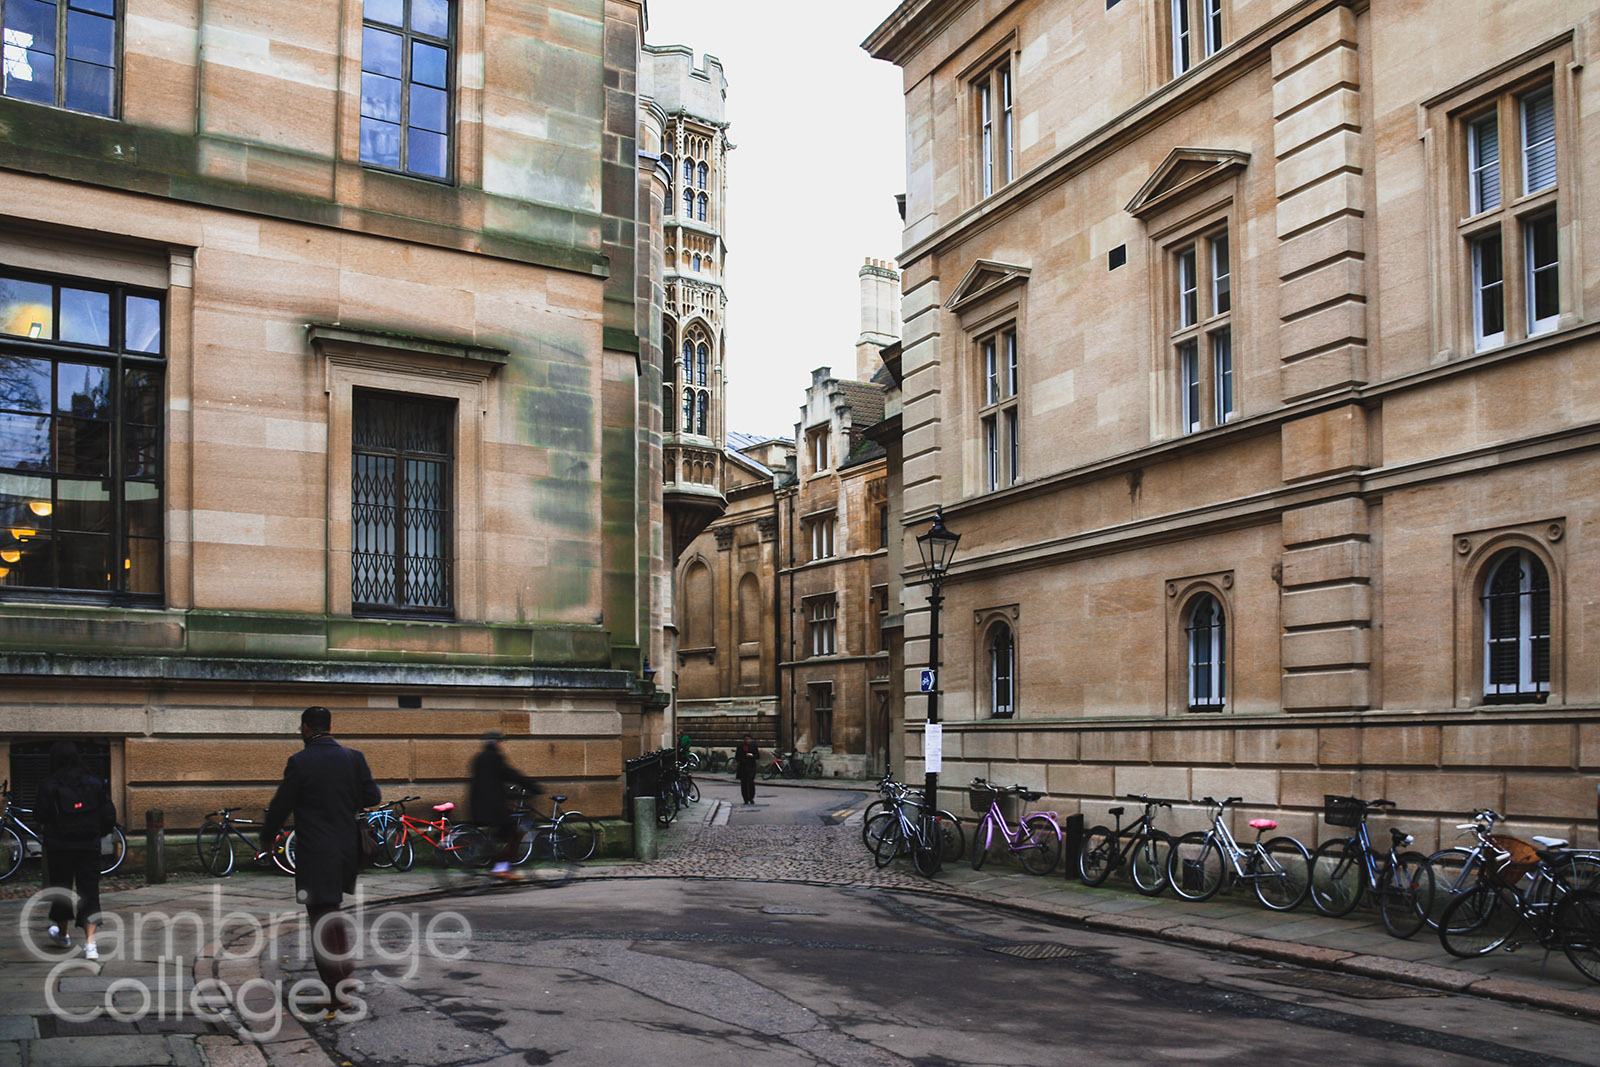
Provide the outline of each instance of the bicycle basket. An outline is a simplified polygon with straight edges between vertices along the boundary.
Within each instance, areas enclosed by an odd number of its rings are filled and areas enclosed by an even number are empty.
[[[1365,802],[1357,798],[1334,795],[1325,795],[1324,818],[1328,825],[1340,827],[1355,827],[1362,824],[1367,808]]]
[[[975,787],[969,787],[969,804],[974,811],[981,813],[987,813],[992,803],[1001,795],[1000,791],[991,787]]]
[[[1488,839],[1504,856],[1495,855],[1489,859],[1489,877],[1511,887],[1524,875],[1539,865],[1540,860],[1535,845],[1509,835],[1491,834]]]

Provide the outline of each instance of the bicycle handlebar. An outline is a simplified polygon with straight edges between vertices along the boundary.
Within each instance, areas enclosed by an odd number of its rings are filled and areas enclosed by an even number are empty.
[[[1165,800],[1151,798],[1146,794],[1127,794],[1122,798],[1130,800],[1134,800],[1145,804],[1171,808],[1173,802]]]

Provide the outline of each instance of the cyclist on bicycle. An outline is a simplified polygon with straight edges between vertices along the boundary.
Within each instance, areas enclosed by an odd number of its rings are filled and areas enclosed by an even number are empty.
[[[516,855],[520,836],[518,822],[509,809],[505,793],[506,783],[520,784],[530,796],[544,792],[538,783],[519,772],[507,762],[500,746],[503,735],[500,730],[489,730],[483,735],[484,747],[472,761],[469,800],[470,821],[495,833],[501,844],[501,850],[491,870],[492,875],[504,878],[516,878],[510,866]]]

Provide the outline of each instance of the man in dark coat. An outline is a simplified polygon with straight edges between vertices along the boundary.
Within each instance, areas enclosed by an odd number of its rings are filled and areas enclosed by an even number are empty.
[[[746,733],[735,750],[736,775],[740,783],[743,803],[747,805],[755,804],[755,778],[759,756],[759,747],[753,740],[750,734]]]
[[[489,730],[483,735],[484,747],[472,762],[469,801],[469,821],[495,833],[501,843],[501,851],[490,873],[500,877],[516,877],[510,868],[519,842],[519,829],[507,803],[505,787],[508,783],[521,785],[531,796],[543,792],[536,782],[517,771],[506,760],[500,746],[503,735],[499,730]]]
[[[313,954],[319,974],[328,991],[330,1008],[342,1007],[348,1001],[340,985],[352,976],[349,921],[340,913],[343,893],[353,893],[362,857],[355,813],[380,801],[381,795],[362,753],[339,745],[331,735],[331,714],[326,707],[312,706],[302,712],[300,730],[305,749],[290,757],[262,827],[261,848],[267,850],[292,813],[296,830],[296,896],[306,906],[312,929]]]

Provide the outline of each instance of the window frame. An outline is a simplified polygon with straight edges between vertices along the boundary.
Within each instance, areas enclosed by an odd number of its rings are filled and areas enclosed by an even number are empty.
[[[1186,436],[1223,426],[1240,418],[1236,347],[1233,320],[1237,307],[1232,300],[1236,243],[1232,237],[1231,209],[1209,215],[1204,221],[1164,240],[1161,246],[1166,267],[1161,304],[1166,308],[1166,361],[1171,370],[1175,394],[1176,436]]]
[[[0,91],[5,99],[120,121],[124,79],[125,15],[125,0],[111,0],[112,11],[109,16],[84,9],[77,9],[82,13],[98,18],[108,18],[112,25],[111,62],[109,66],[111,81],[107,111],[102,112],[69,106],[66,101],[68,68],[71,61],[68,56],[71,0],[46,0],[54,5],[56,22],[52,56],[54,60],[51,101],[36,100]],[[7,4],[5,0],[0,0],[0,28],[4,27]],[[26,48],[22,45],[0,44],[4,48]]]
[[[837,517],[835,512],[830,512],[809,517],[805,520],[810,548],[809,561],[813,562],[836,558],[837,554]]]
[[[1210,590],[1201,590],[1190,597],[1182,612],[1184,638],[1187,711],[1191,713],[1207,713],[1222,712],[1228,709],[1228,671],[1229,667],[1227,609],[1222,599]],[[1203,627],[1196,621],[1201,608],[1215,607],[1215,621]],[[1202,678],[1209,696],[1200,695]],[[1206,656],[1203,661],[1198,654],[1203,650]]]
[[[0,538],[0,551],[23,553],[28,543],[41,539],[39,519],[49,518],[50,567],[52,582],[61,581],[63,533],[96,534],[93,530],[73,531],[58,524],[65,513],[61,485],[78,483],[108,486],[106,539],[107,589],[55,584],[29,586],[6,584],[15,561],[0,557],[0,567],[9,572],[0,579],[0,600],[83,603],[108,606],[158,607],[165,603],[167,571],[166,486],[168,467],[167,410],[170,385],[170,292],[155,287],[87,277],[5,268],[0,276],[26,284],[51,287],[51,337],[8,334],[0,338],[0,355],[49,362],[51,396],[44,412],[8,405],[19,418],[44,419],[51,459],[48,470],[8,466],[0,477],[50,482],[49,510],[41,514],[27,504],[31,517],[20,515],[18,526],[6,526]],[[59,410],[62,367],[91,366],[103,368],[112,393],[109,418],[100,420]],[[107,344],[60,339],[63,290],[105,295],[107,312]],[[105,421],[105,474],[62,469],[60,451],[64,420],[73,423]],[[160,339],[157,352],[147,354],[131,347],[127,335],[128,299],[156,300]],[[155,423],[130,423],[125,383],[128,373],[153,373],[158,397],[153,413]],[[130,532],[129,485],[154,485],[155,535],[137,536]],[[129,426],[145,426],[151,433],[155,471],[149,476],[130,476]],[[129,589],[135,542],[153,542],[151,590]],[[0,407],[9,407],[1,396]]]
[[[979,73],[967,79],[974,117],[977,152],[976,184],[977,200],[986,199],[1015,182],[1017,178],[1016,72],[1009,40],[1000,58],[989,58]]]
[[[1213,57],[1226,46],[1229,15],[1223,0],[1169,0],[1162,8],[1162,30],[1167,58],[1165,65],[1169,78],[1181,77]]]
[[[1486,562],[1479,585],[1478,612],[1482,628],[1482,672],[1483,700],[1485,704],[1514,703],[1518,704],[1545,703],[1550,697],[1554,650],[1551,615],[1553,593],[1550,569],[1536,553],[1525,547],[1508,547],[1495,552]],[[1512,564],[1520,568],[1517,592],[1516,633],[1497,633],[1492,601],[1507,594],[1494,592],[1493,587],[1503,571]],[[1494,682],[1496,649],[1510,645],[1515,647],[1518,677],[1515,683]],[[1537,661],[1537,646],[1542,643],[1544,654],[1542,678]],[[1543,580],[1542,590],[1535,584],[1534,567]],[[1540,624],[1542,594],[1542,633],[1535,632]]]
[[[1006,621],[993,622],[986,630],[984,644],[989,694],[988,707],[990,719],[1014,719],[1016,712],[1016,674],[1017,662],[1015,633]],[[1002,700],[1002,680],[1004,684],[1004,700]],[[1004,642],[1003,649],[1000,640],[1003,636]]]
[[[810,682],[807,686],[813,724],[812,748],[833,746],[834,704],[834,686],[832,682]]]
[[[838,655],[837,618],[838,614],[837,593],[830,592],[802,598],[802,605],[805,613],[807,658]]]
[[[831,444],[831,425],[826,424],[806,430],[807,455],[812,467],[812,475],[820,474],[832,469]]]
[[[413,0],[402,0],[404,26],[368,20],[365,11],[365,0],[357,0],[361,7],[357,78],[370,73],[385,77],[381,72],[366,70],[365,34],[369,28],[399,36],[401,40],[401,93],[399,129],[400,145],[397,164],[393,166],[366,158],[361,133],[368,117],[363,113],[364,90],[357,93],[357,158],[363,168],[444,185],[454,185],[457,180],[459,139],[457,130],[460,46],[460,0],[443,0],[448,10],[447,35],[443,38],[413,30],[410,26]],[[418,42],[445,50],[445,130],[438,134],[444,138],[445,174],[438,175],[409,168],[410,147],[413,44]]]
[[[1022,476],[1020,468],[1021,408],[1020,341],[1017,321],[1009,320],[981,333],[974,342],[978,351],[977,363],[981,379],[978,394],[982,402],[977,412],[981,453],[981,492],[996,492],[1020,483]]]

